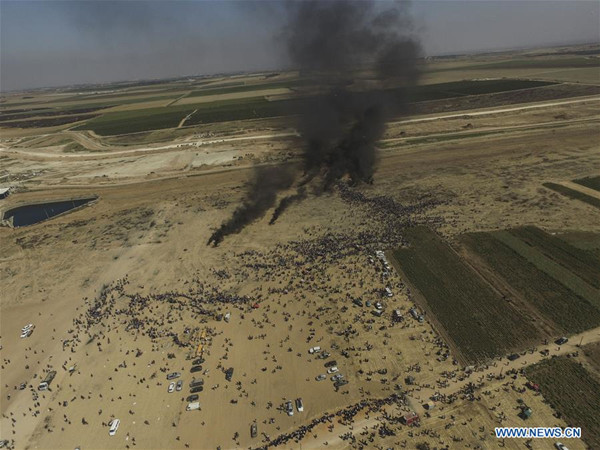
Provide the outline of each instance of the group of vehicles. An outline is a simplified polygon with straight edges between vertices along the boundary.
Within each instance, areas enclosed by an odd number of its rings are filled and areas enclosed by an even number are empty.
[[[35,328],[35,327],[36,326],[31,323],[29,323],[22,328],[20,338],[26,338],[30,336]]]
[[[294,408],[291,400],[288,400],[285,404],[285,409],[289,417],[294,415]],[[303,412],[304,410],[303,406],[303,402],[301,398],[297,398],[296,400],[295,398],[295,405],[298,412]]]
[[[334,383],[336,390],[342,386],[348,384],[348,381],[344,379],[344,375],[339,373],[339,369],[335,360],[330,360],[325,363],[324,366],[327,370],[327,374],[323,374],[320,374],[315,377],[315,381],[322,381],[326,379],[328,374],[333,375],[331,379]],[[321,351],[320,347],[314,347],[308,350],[310,354],[314,353],[317,348],[319,353]],[[321,354],[326,354],[330,356],[326,351]]]

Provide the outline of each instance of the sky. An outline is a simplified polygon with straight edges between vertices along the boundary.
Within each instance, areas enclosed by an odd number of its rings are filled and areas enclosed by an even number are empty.
[[[182,1],[174,0],[152,1],[24,1],[0,0],[0,90],[6,91],[29,88],[143,79],[150,79],[229,72],[283,69],[290,65],[281,39],[286,18],[286,4],[282,1]],[[557,1],[482,0],[478,1],[435,1],[415,0],[407,6],[413,18],[411,33],[420,40],[425,55],[450,54],[575,43],[600,42],[600,2],[579,0]],[[379,1],[377,7],[385,8],[390,3]]]

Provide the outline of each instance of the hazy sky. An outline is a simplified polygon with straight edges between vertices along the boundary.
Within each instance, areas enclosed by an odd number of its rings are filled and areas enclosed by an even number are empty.
[[[287,62],[280,35],[285,18],[285,4],[281,1],[154,1],[0,1],[0,87],[3,91],[23,88],[136,79],[144,79],[247,70],[274,69],[285,67]],[[600,1],[565,1],[429,1],[415,0],[410,6],[414,20],[414,33],[421,41],[425,53],[430,55],[533,46],[600,41]]]

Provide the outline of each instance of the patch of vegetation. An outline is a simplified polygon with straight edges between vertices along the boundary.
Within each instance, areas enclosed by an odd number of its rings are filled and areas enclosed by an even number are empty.
[[[568,231],[556,236],[560,239],[577,248],[582,249],[594,254],[596,257],[600,258],[600,233],[576,231]]]
[[[600,67],[600,60],[591,58],[579,57],[574,58],[537,59],[524,59],[504,60],[496,62],[492,62],[483,64],[477,64],[465,66],[460,69],[466,70],[502,69],[520,69],[543,68],[565,68],[588,67]]]
[[[428,308],[445,330],[468,361],[475,362],[491,358],[523,347],[533,340],[540,338],[536,330],[531,327],[524,315],[505,301],[444,242],[433,232],[426,228],[418,227],[408,231],[406,236],[410,243],[410,247],[397,249],[394,253],[394,257],[411,284],[422,293],[426,300]]]
[[[58,126],[94,118],[98,116],[97,114],[82,114],[84,115],[64,116],[40,119],[20,120],[0,123],[0,127],[9,128],[37,128]]]
[[[596,288],[600,288],[600,259],[592,253],[573,246],[558,237],[548,234],[536,227],[528,226],[510,230],[510,233],[517,237],[530,246],[534,247],[540,251],[549,258],[569,270],[588,283]]]
[[[570,198],[582,201],[591,205],[597,208],[600,208],[600,199],[595,198],[583,193],[569,188],[562,185],[550,182],[546,182],[548,183],[543,183],[543,186],[559,193]]]
[[[562,284],[577,295],[585,299],[591,304],[600,309],[600,291],[589,284],[565,267],[554,261],[535,247],[523,241],[507,231],[499,231],[490,234],[497,239],[509,247],[518,254],[532,264],[538,269]]]
[[[304,98],[287,99],[276,101],[269,101],[260,97],[211,102],[144,109],[109,113],[85,124],[76,129],[90,129],[101,135],[110,135],[131,133],[176,127],[183,118],[195,109],[199,111],[186,122],[186,126],[209,123],[266,118],[295,114],[313,103]],[[381,92],[389,96],[397,96],[402,99],[417,102],[454,97],[482,94],[549,85],[553,83],[524,80],[484,80],[482,81],[465,81],[413,87],[410,91],[393,89]],[[286,86],[314,83],[314,80],[301,79],[294,81],[284,81],[260,85],[248,85],[198,91],[194,95],[208,95],[258,88],[263,89],[277,85]],[[354,94],[357,98],[370,94],[358,92]],[[139,101],[150,101],[153,99],[141,97]],[[118,97],[106,98],[114,103]],[[123,102],[128,103],[131,99]]]
[[[526,369],[526,374],[529,380],[539,385],[544,398],[548,401],[554,410],[558,412],[569,426],[582,428],[582,439],[592,448],[600,448],[600,401],[600,383],[584,368],[574,360],[563,357],[557,357],[534,365]]]
[[[600,325],[600,311],[584,299],[550,276],[546,274],[502,242],[489,233],[469,233],[462,236],[461,240],[469,250],[482,257],[489,267],[500,276],[514,289],[520,293],[523,299],[535,307],[541,314],[554,322],[564,333],[578,333]]]
[[[598,176],[586,177],[584,178],[573,180],[576,183],[594,190],[600,191],[600,175]]]

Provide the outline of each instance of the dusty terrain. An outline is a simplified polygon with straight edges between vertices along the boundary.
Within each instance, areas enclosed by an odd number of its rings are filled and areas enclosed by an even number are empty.
[[[452,353],[428,320],[420,324],[406,313],[413,305],[407,288],[395,272],[384,278],[374,252],[402,244],[402,228],[414,223],[430,225],[450,241],[460,233],[534,224],[548,231],[569,230],[600,232],[597,208],[559,195],[541,186],[545,181],[564,182],[600,172],[599,96],[403,119],[389,124],[383,141],[374,185],[337,189],[291,206],[274,225],[268,226],[269,214],[215,248],[205,245],[211,233],[238,205],[254,164],[295,163],[298,159],[296,131],[283,122],[258,120],[165,131],[166,139],[125,143],[79,131],[61,132],[82,147],[69,153],[54,133],[4,135],[0,147],[1,166],[16,190],[0,203],[1,210],[29,202],[95,194],[100,200],[84,208],[32,226],[17,228],[0,227],[1,313],[1,439],[9,439],[15,448],[207,448],[261,447],[330,413],[347,410],[347,420],[339,424],[339,415],[316,424],[298,441],[281,442],[288,448],[414,448],[423,442],[438,448],[523,448],[523,440],[497,440],[492,429],[499,424],[525,426],[517,410],[519,398],[535,410],[526,426],[566,426],[539,394],[524,388],[525,378],[517,370],[542,358],[543,343],[514,363],[502,358],[468,369],[454,363]],[[330,352],[348,383],[336,391],[331,380],[316,381],[314,377],[325,372],[324,361],[307,352],[315,344]],[[198,412],[184,410],[192,377],[205,379]],[[351,303],[355,298],[383,303],[385,314],[379,318]],[[202,332],[206,334],[201,373],[189,373]],[[395,419],[413,409],[421,415],[421,427],[404,426]],[[184,389],[168,394],[167,373],[181,371]],[[37,386],[49,367],[59,372],[49,391],[38,392]],[[305,410],[288,417],[281,404],[302,397]],[[552,355],[576,351],[577,338],[566,346],[547,345]],[[109,436],[107,423],[117,417],[122,422],[116,436]],[[37,327],[29,338],[19,339],[20,329],[29,322]],[[587,344],[600,340],[598,328],[582,335]],[[422,405],[437,393],[436,409],[427,413]],[[405,320],[393,324],[390,314],[400,308]],[[532,448],[550,448],[553,441],[531,441]],[[586,448],[581,440],[569,440],[570,449]],[[233,380],[227,381],[223,370],[234,367]],[[394,297],[381,297],[385,286],[390,286]],[[250,437],[251,423],[257,423],[258,437]],[[215,317],[230,312],[230,322]]]

